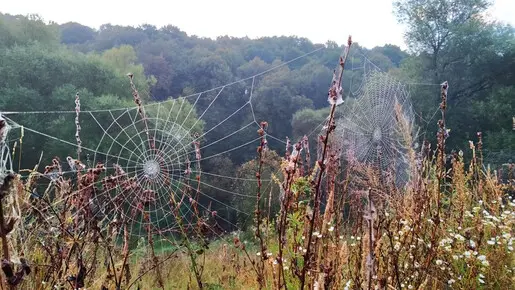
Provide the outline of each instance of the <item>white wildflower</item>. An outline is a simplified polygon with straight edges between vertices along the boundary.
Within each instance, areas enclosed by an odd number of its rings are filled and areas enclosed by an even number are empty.
[[[351,285],[351,280],[348,280],[345,285],[344,290],[349,290]]]
[[[465,239],[462,235],[458,234],[455,234],[454,236],[457,240],[461,241],[465,241]]]

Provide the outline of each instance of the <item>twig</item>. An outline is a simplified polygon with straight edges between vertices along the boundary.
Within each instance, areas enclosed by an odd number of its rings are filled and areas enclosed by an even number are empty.
[[[259,265],[257,269],[257,281],[259,284],[259,289],[265,288],[265,279],[264,275],[265,267],[264,262],[267,258],[266,247],[263,237],[261,233],[261,212],[260,208],[261,194],[261,188],[262,186],[261,179],[263,160],[264,151],[266,150],[266,144],[265,131],[267,127],[267,122],[261,122],[260,127],[258,131],[260,138],[260,145],[257,150],[258,152],[258,168],[256,173],[257,185],[256,201],[255,210],[256,227],[255,236],[259,240],[260,246],[261,256],[259,260]]]
[[[75,106],[76,114],[75,121],[76,129],[76,133],[75,135],[77,143],[77,160],[80,160],[82,150],[81,149],[82,142],[80,138],[80,133],[81,129],[79,120],[79,116],[81,108],[79,93],[77,91],[75,98],[75,102],[76,108]]]
[[[349,36],[347,46],[343,57],[340,57],[340,73],[337,81],[333,79],[333,83],[329,91],[329,99],[331,102],[331,108],[328,121],[328,127],[325,136],[321,136],[323,145],[322,155],[319,161],[317,161],[320,168],[314,188],[315,189],[314,206],[313,213],[310,221],[307,241],[306,252],[304,255],[304,264],[300,279],[301,285],[300,289],[304,289],[307,270],[310,266],[310,258],[312,247],[311,243],[315,222],[320,205],[320,196],[321,192],[320,188],[323,174],[325,170],[325,161],[327,153],[327,149],[329,138],[336,126],[334,121],[334,117],[338,98],[342,93],[341,83],[346,59],[347,59],[352,42],[351,36]]]
[[[134,74],[130,73],[127,75],[129,78],[131,87],[134,100],[138,108],[138,111],[142,119],[145,126],[145,133],[147,136],[148,142],[151,149],[155,149],[155,141],[149,131],[147,118],[145,112],[139,93],[133,81]]]

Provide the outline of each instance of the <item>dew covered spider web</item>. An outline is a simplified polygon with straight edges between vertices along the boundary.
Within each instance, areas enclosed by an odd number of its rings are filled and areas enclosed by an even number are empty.
[[[323,49],[319,48],[308,53],[249,77],[201,92],[157,102],[148,101],[150,92],[140,92],[135,106],[117,108],[91,109],[92,101],[84,98],[77,97],[74,111],[72,95],[69,110],[18,112],[1,112],[12,129],[4,149],[21,147],[26,152],[38,147],[37,142],[29,138],[43,138],[42,159],[35,171],[45,183],[27,194],[36,201],[45,200],[46,208],[58,209],[70,203],[76,203],[75,215],[69,218],[79,220],[86,217],[97,222],[102,229],[107,229],[114,224],[123,223],[129,224],[130,236],[146,239],[149,234],[167,238],[168,242],[178,243],[182,232],[215,238],[240,228],[241,221],[234,216],[249,220],[253,218],[252,210],[240,208],[234,199],[255,200],[255,192],[239,191],[237,184],[256,185],[256,176],[241,176],[234,170],[228,170],[255,158],[260,137],[257,133],[263,113],[255,110],[255,106],[260,106],[260,88],[264,77]],[[60,184],[68,178],[75,189],[65,198],[57,199],[44,191],[47,184]],[[267,144],[271,149],[284,148],[286,136],[276,136],[268,131],[266,135]],[[261,179],[263,190],[269,190],[273,184],[272,179]],[[60,130],[62,124],[76,124],[79,130]],[[67,152],[67,156],[55,156],[50,152]],[[54,227],[58,227],[58,220],[53,220]],[[227,104],[236,109],[226,110]],[[22,142],[31,145],[20,146]],[[118,235],[124,236],[123,229]]]
[[[357,85],[351,87],[351,96],[342,108],[342,113],[337,121],[337,134],[340,138],[343,150],[342,155],[344,159],[356,161],[363,164],[375,167],[383,175],[389,175],[394,178],[397,185],[404,185],[409,179],[409,164],[408,149],[416,146],[417,134],[415,130],[414,117],[415,115],[410,100],[409,92],[405,84],[383,71],[367,59],[363,58],[358,63],[357,69],[360,73],[353,77],[361,79]]]
[[[256,133],[264,117],[262,83],[266,77],[294,62],[320,51],[320,48],[249,77],[201,92],[157,102],[149,102],[150,92],[141,92],[137,105],[114,108],[91,109],[93,101],[80,97],[76,99],[75,108],[71,97],[69,110],[21,112],[2,112],[11,129],[3,150],[11,164],[11,156],[23,156],[24,152],[41,149],[40,161],[31,173],[37,172],[40,179],[47,181],[27,194],[37,203],[44,199],[45,209],[60,209],[72,203],[77,205],[71,220],[87,219],[95,221],[102,230],[110,230],[113,225],[122,223],[130,225],[117,233],[120,238],[126,235],[145,240],[150,235],[165,239],[167,243],[180,244],[181,234],[217,238],[241,228],[243,221],[252,220],[256,181],[255,172],[246,176],[233,169],[256,157],[256,148],[261,137]],[[350,68],[343,77],[349,83],[346,102],[338,107],[345,117],[338,119],[337,136],[342,137],[345,150],[354,150],[358,159],[366,163],[376,160],[377,146],[381,147],[382,163],[386,167],[403,156],[395,133],[392,108],[396,102],[402,105],[405,118],[410,119],[408,96],[400,83],[377,70],[371,62],[364,58],[364,65]],[[57,198],[45,192],[47,184],[60,185],[64,179],[69,179],[75,189],[65,198]],[[265,136],[270,149],[282,152],[287,144],[286,137],[267,131]],[[276,199],[279,193],[272,192],[275,182],[271,179],[261,179],[263,186],[262,192],[270,192],[270,197]],[[323,130],[323,123],[311,129],[307,137],[317,139],[313,135]],[[60,129],[65,124],[76,124],[79,130],[78,137],[76,128],[65,131]],[[56,156],[51,152],[67,152],[67,156]],[[53,227],[58,227],[58,220],[49,220]],[[44,144],[37,144],[35,137],[45,140]],[[246,203],[250,208],[241,207]]]

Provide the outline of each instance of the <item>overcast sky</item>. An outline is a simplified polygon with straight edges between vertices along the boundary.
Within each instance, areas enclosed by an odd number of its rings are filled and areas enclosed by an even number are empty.
[[[21,14],[37,13],[47,21],[51,20],[61,24],[66,22],[73,21],[96,28],[105,23],[136,26],[145,23],[160,26],[171,24],[191,35],[213,38],[222,35],[255,37],[281,35],[295,35],[308,38],[314,42],[324,43],[328,40],[334,40],[340,44],[346,42],[347,35],[351,34],[354,40],[367,47],[391,43],[405,47],[402,36],[403,28],[397,23],[392,11],[392,0],[259,0],[252,1],[236,0],[192,0],[172,1],[149,0],[141,1],[119,0],[93,0],[81,1],[59,0],[1,0],[0,13]],[[492,17],[515,25],[515,0],[496,0],[494,7],[489,11]]]

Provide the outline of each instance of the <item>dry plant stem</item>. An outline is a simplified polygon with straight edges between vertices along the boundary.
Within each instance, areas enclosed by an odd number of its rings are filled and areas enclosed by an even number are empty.
[[[130,82],[130,84],[135,102],[138,107],[138,111],[144,123],[145,127],[145,133],[147,136],[150,148],[155,149],[155,141],[150,133],[148,128],[148,124],[146,116],[139,93],[133,81],[133,77],[134,77],[132,73],[129,73],[128,75]]]
[[[270,240],[270,235],[269,230],[270,226],[270,219],[272,200],[272,191],[273,187],[270,187],[270,190],[268,200],[268,207],[266,223],[266,232],[267,242],[271,241]]]
[[[0,192],[0,233],[2,242],[3,258],[5,261],[10,262],[9,250],[8,243],[5,231],[5,222],[3,208],[3,197],[7,195],[7,188],[4,189],[4,186],[2,186],[2,192]],[[14,289],[14,286],[8,285],[7,287],[10,289]],[[0,284],[0,285],[4,285],[3,284],[3,280]],[[6,184],[5,182],[4,185]]]
[[[192,264],[192,267],[199,289],[203,289],[203,286],[200,273],[198,269],[194,252],[191,246],[191,243],[183,223],[180,208],[186,196],[190,196],[190,191],[191,187],[189,182],[191,173],[190,162],[188,158],[187,162],[186,188],[182,195],[181,199],[178,203],[175,199],[175,195],[172,191],[171,196],[172,208],[175,208],[174,213],[175,218],[178,225],[181,233],[183,237],[190,260]],[[190,197],[190,201],[193,205],[194,209],[198,216],[196,204],[196,200]],[[194,143],[195,147],[197,145]]]
[[[372,278],[374,275],[374,270],[375,258],[374,247],[373,218],[374,218],[373,213],[373,206],[371,196],[371,188],[369,188],[367,192],[368,205],[367,222],[368,220],[369,250],[369,259],[367,259],[367,270],[368,290],[372,290]]]
[[[5,223],[3,207],[3,204],[4,203],[0,202],[0,231],[2,242],[3,258],[8,261],[10,260],[9,250],[8,243],[5,231]]]
[[[331,238],[328,235],[328,226],[333,219],[334,211],[335,191],[336,179],[339,168],[340,169],[338,165],[339,161],[338,154],[333,151],[330,155],[328,162],[330,164],[327,171],[328,181],[328,195],[326,199],[326,207],[325,207],[321,233],[325,239]],[[322,250],[317,253],[317,261],[315,267],[321,264],[322,257],[328,258],[327,253],[329,243],[323,243]],[[319,285],[325,285],[325,283],[330,282],[331,276],[327,281],[326,276],[330,273],[319,272],[319,278],[318,276]],[[325,268],[328,269],[332,267],[328,262]]]
[[[310,156],[309,143],[308,137],[305,135],[302,140],[302,143],[305,154],[305,160],[306,172],[309,172],[310,170],[310,164],[311,160]]]
[[[267,126],[267,122],[261,122],[260,127],[261,127],[258,131],[260,138],[260,145],[257,150],[258,152],[258,169],[256,173],[257,185],[256,201],[255,210],[256,227],[255,236],[259,240],[261,255],[258,265],[257,270],[257,281],[259,284],[260,289],[265,288],[265,274],[264,276],[265,268],[264,262],[267,257],[266,246],[261,231],[261,209],[260,211],[261,192],[262,186],[261,179],[263,160],[264,151],[266,150],[265,145],[266,145],[265,132]]]
[[[291,187],[292,175],[294,175],[288,172],[286,189],[281,212],[279,226],[278,240],[279,244],[278,254],[277,261],[279,265],[279,271],[278,275],[277,284],[278,289],[281,288],[281,279],[285,277],[282,261],[283,263],[283,251],[285,242],[284,237],[285,232],[286,228],[286,219],[288,211],[287,207],[289,203],[289,192]],[[284,284],[286,288],[286,283],[284,283]]]
[[[442,114],[441,120],[438,121],[439,128],[438,139],[439,172],[438,181],[438,187],[439,191],[437,203],[437,218],[439,218],[440,207],[441,199],[442,183],[444,183],[446,173],[445,164],[445,141],[447,137],[447,130],[445,120],[445,115],[447,104],[447,99],[448,83],[444,82],[441,86],[441,98],[442,100],[440,104],[441,116]]]
[[[192,264],[192,268],[195,275],[196,281],[199,289],[203,289],[202,277],[200,271],[198,270],[198,266],[196,260],[194,251],[192,247],[186,231],[184,227],[183,221],[181,217],[180,207],[186,195],[188,195],[188,191],[190,186],[189,183],[189,175],[186,182],[187,192],[184,192],[179,202],[176,201],[174,193],[171,193],[171,198],[172,208],[174,208],[174,215],[185,243],[190,260]]]
[[[334,116],[337,105],[335,100],[331,107],[328,122],[328,126],[325,137],[322,141],[323,146],[321,159],[318,162],[320,168],[314,188],[315,190],[314,205],[313,214],[310,221],[307,241],[306,252],[304,256],[304,264],[302,270],[300,279],[301,285],[300,289],[304,289],[307,271],[310,266],[310,257],[312,249],[311,245],[315,222],[315,219],[320,206],[320,195],[321,191],[320,188],[323,174],[325,170],[325,162],[329,138],[331,134],[335,129]],[[345,51],[344,56],[340,58],[340,73],[337,84],[333,84],[329,91],[330,97],[336,97],[338,89],[341,89],[341,83],[346,59],[347,59],[352,42],[350,35],[348,39],[348,44]]]
[[[161,273],[160,268],[155,265],[157,265],[159,261],[155,253],[154,241],[153,240],[151,226],[149,214],[145,213],[146,218],[145,218],[148,222],[148,226],[146,227],[148,240],[150,246],[151,252],[152,261],[153,265],[155,268],[156,277],[160,287],[164,290],[164,284]],[[123,267],[120,272],[123,273]]]
[[[286,240],[286,230],[288,223],[287,216],[289,207],[290,207],[293,195],[291,189],[298,166],[297,160],[300,158],[300,149],[301,147],[299,143],[297,143],[295,148],[298,153],[297,156],[288,155],[288,159],[293,162],[293,167],[289,169],[287,167],[287,172],[286,183],[283,188],[284,190],[284,195],[280,215],[278,241],[279,246],[278,252],[278,256],[276,260],[279,266],[279,270],[277,284],[280,289],[283,285],[286,290],[288,285],[286,283],[283,262],[283,251],[285,246]],[[283,283],[280,282],[282,278]]]
[[[437,180],[436,213],[432,214],[429,207],[429,212],[432,218],[434,228],[431,233],[430,242],[430,249],[427,254],[423,269],[428,270],[431,263],[437,253],[438,247],[437,238],[438,240],[438,230],[440,226],[440,217],[442,193],[445,189],[446,170],[445,165],[445,141],[448,136],[447,129],[445,125],[445,114],[447,106],[447,101],[448,83],[447,81],[441,84],[441,98],[440,109],[442,116],[438,123],[439,130],[437,136],[437,164],[436,168],[437,172]],[[428,195],[427,199],[430,201],[431,198]]]
[[[80,99],[79,93],[77,91],[75,98],[75,102],[76,108],[75,106],[76,114],[75,121],[76,129],[76,133],[75,135],[77,143],[77,159],[80,160],[80,158],[82,150],[81,148],[82,142],[80,138],[80,133],[81,129],[79,121],[79,116],[81,108]]]
[[[482,132],[477,132],[478,141],[477,148],[479,152],[480,157],[479,158],[479,162],[478,164],[479,168],[477,169],[481,170],[483,166],[483,149]]]
[[[127,224],[128,223],[124,222],[124,238],[123,257],[122,266],[119,275],[118,280],[115,276],[115,282],[117,285],[117,287],[121,287],[121,283],[124,271],[129,255],[129,236]],[[116,277],[116,272],[115,275]]]
[[[131,289],[132,286],[139,280],[144,276],[153,270],[154,270],[155,267],[159,267],[160,266],[171,259],[178,256],[174,253],[178,250],[174,250],[173,252],[166,257],[161,260],[157,265],[153,265],[148,269],[143,272],[138,276],[129,284],[128,283],[127,289]]]
[[[202,242],[202,246],[205,247],[205,242],[203,238],[202,231],[203,220],[198,209],[198,203],[200,196],[201,174],[202,174],[201,165],[200,160],[201,162],[201,158],[200,141],[195,141],[193,142],[195,150],[197,171],[196,180],[197,184],[193,207],[196,214],[197,222],[197,233],[198,237]],[[202,254],[203,258],[201,263],[197,263],[195,260],[195,273],[197,281],[200,281],[204,271],[205,261],[206,257],[204,251]],[[195,132],[194,136],[195,140],[199,139],[199,134]],[[211,207],[209,205],[209,210]],[[213,214],[213,212],[210,213]]]

